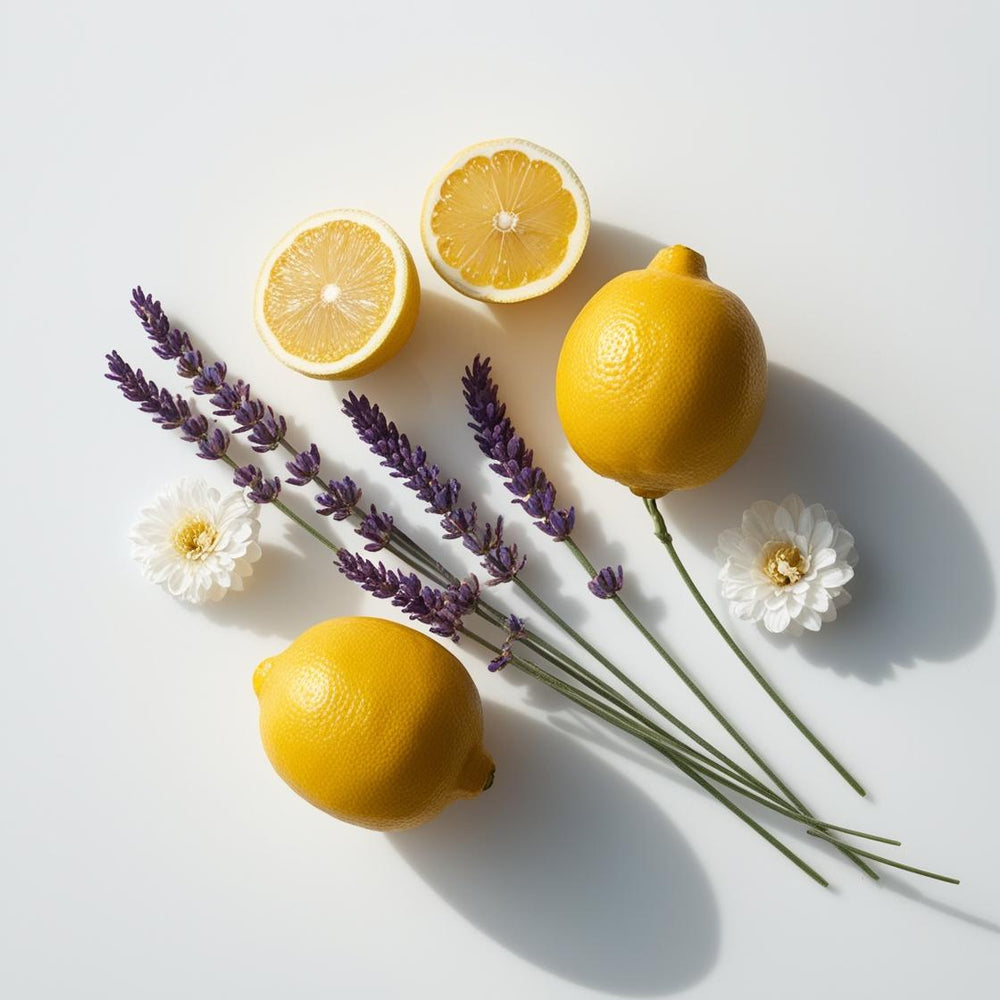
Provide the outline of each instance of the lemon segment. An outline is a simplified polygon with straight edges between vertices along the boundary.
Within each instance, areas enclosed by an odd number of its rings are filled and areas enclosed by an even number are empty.
[[[573,269],[584,249],[590,226],[589,202],[578,177],[567,163],[551,151],[520,139],[501,139],[477,144],[458,154],[440,173],[428,189],[422,214],[421,237],[432,265],[447,282],[467,296],[493,302],[514,302],[540,295],[559,285]]]
[[[365,374],[386,361],[403,346],[413,329],[419,306],[419,284],[411,255],[399,237],[381,218],[356,210],[336,210],[309,218],[294,228],[273,248],[262,268],[256,291],[255,313],[258,330],[265,343],[282,362],[305,375],[321,378],[347,378]]]

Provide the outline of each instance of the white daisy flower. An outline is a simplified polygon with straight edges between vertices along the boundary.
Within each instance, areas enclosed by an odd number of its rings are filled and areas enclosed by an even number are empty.
[[[853,577],[857,558],[852,534],[841,525],[835,513],[818,504],[808,506],[794,493],[781,502],[759,501],[743,514],[741,530],[727,529],[719,537],[716,553],[723,565],[719,573],[722,596],[729,601],[730,612],[739,619],[763,623],[770,632],[800,635],[803,630],[818,631],[823,623],[835,620],[839,608],[851,601],[845,586]]]
[[[224,496],[201,479],[183,479],[162,491],[151,506],[144,508],[129,534],[132,555],[139,563],[146,579],[161,585],[173,596],[194,604],[220,600],[229,590],[243,590],[243,580],[252,574],[252,564],[260,558],[258,507],[245,501],[242,491],[233,491]]]

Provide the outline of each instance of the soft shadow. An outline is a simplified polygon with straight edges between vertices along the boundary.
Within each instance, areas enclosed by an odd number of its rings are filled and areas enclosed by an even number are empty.
[[[508,708],[490,703],[486,713],[486,745],[498,762],[495,786],[474,801],[455,804],[426,827],[389,836],[395,848],[440,895],[476,925],[519,956],[569,980],[619,996],[661,995],[680,991],[704,977],[715,964],[721,928],[716,897],[694,852],[650,798],[573,740]]]
[[[772,363],[767,407],[760,429],[744,457],[717,481],[697,490],[670,496],[661,503],[671,529],[676,528],[682,545],[690,542],[707,551],[713,550],[720,529],[738,525],[743,510],[762,497],[778,501],[791,491],[834,508],[856,538],[861,561],[850,589],[855,601],[843,611],[843,620],[799,640],[767,637],[779,647],[794,641],[801,654],[811,662],[876,683],[894,677],[894,667],[912,666],[919,660],[946,662],[975,646],[985,633],[994,615],[995,588],[993,572],[981,538],[957,495],[911,447],[857,405],[812,379]],[[956,568],[957,575],[940,572],[942,566]]]

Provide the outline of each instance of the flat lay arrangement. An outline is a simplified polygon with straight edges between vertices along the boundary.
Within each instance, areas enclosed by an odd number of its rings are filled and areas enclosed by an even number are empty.
[[[170,487],[132,530],[134,553],[147,577],[181,599],[198,603],[241,589],[260,551],[255,539],[259,507],[272,507],[324,546],[342,575],[443,639],[471,641],[491,654],[488,672],[515,667],[660,754],[822,887],[829,881],[739,804],[746,799],[804,827],[874,880],[878,864],[944,882],[959,881],[858,845],[850,837],[900,847],[899,840],[819,819],[628,603],[628,576],[622,565],[597,568],[573,538],[577,509],[557,506],[557,491],[508,415],[488,358],[474,356],[461,379],[467,417],[476,442],[524,515],[553,542],[567,545],[585,573],[580,583],[597,600],[610,601],[743,752],[740,763],[655,698],[524,580],[524,557],[506,520],[462,499],[462,484],[386,417],[381,405],[349,390],[341,405],[356,434],[401,485],[417,494],[443,535],[477,558],[482,575],[462,575],[416,541],[397,513],[363,502],[362,473],[329,467],[316,443],[294,440],[286,418],[171,321],[158,300],[137,286],[130,302],[155,355],[189,383],[191,397],[161,386],[113,350],[105,376],[157,424],[193,444],[197,457],[229,466],[237,490],[224,497],[202,480]],[[554,378],[560,421],[575,452],[596,472],[624,484],[644,504],[656,539],[723,641],[800,733],[859,795],[866,790],[791,708],[715,614],[680,557],[656,500],[676,490],[695,489],[716,478],[740,458],[752,439],[766,402],[767,366],[762,335],[742,300],[710,279],[703,256],[677,244],[659,251],[646,269],[624,273],[596,290],[566,333]],[[292,788],[333,816],[376,829],[403,829],[431,819],[455,796],[475,795],[494,783],[496,768],[482,747],[481,707],[463,667],[400,630],[373,619],[335,619],[312,628],[254,674],[265,747],[276,770]],[[266,257],[256,292],[257,329],[277,358],[306,376],[347,380],[391,361],[414,330],[420,296],[412,255],[390,227],[365,211],[337,210],[317,214],[292,230]],[[502,303],[554,292],[584,250],[589,201],[575,172],[558,155],[522,139],[476,143],[453,160],[428,191],[423,215],[425,247],[436,269],[461,293]],[[745,513],[741,529],[720,532],[721,587],[733,615],[801,636],[837,619],[858,561],[853,537],[827,508],[792,495],[779,502],[763,498]],[[364,544],[359,552],[292,510],[281,498],[287,488],[309,490],[320,521],[349,522]],[[566,641],[556,646],[500,602],[505,587],[518,589]],[[415,693],[413,659],[424,668],[432,690]],[[287,455],[281,474],[263,463],[275,451]],[[244,443],[261,458],[237,460]],[[471,711],[479,721],[470,734],[462,721]]]
[[[993,846],[1000,648],[996,372],[1000,370],[995,103],[1000,9],[989,3],[665,3],[358,4],[344,0],[152,5],[40,3],[0,11],[0,71],[6,156],[0,158],[7,449],[0,921],[0,995],[18,1000],[273,1000],[277,997],[391,1000],[794,1000],[992,998],[1000,971],[1000,858]]]

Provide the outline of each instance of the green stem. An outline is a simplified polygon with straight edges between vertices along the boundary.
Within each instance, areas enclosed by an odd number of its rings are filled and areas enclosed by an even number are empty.
[[[824,887],[828,886],[828,882],[796,854],[717,789],[679,756],[664,750],[663,752],[677,767],[728,809],[733,812],[810,877]],[[599,717],[612,721],[612,713],[598,703],[570,685],[566,684],[522,658],[513,656],[511,663]],[[498,647],[463,627],[459,629],[460,633],[481,644],[495,653],[501,652]]]
[[[655,499],[645,498],[644,503],[653,521],[655,534],[667,550],[674,565],[699,606],[728,646],[772,700],[800,732],[860,796],[866,795],[865,789],[803,722],[745,654],[711,608],[694,582],[680,558],[673,543]]]
[[[821,832],[810,829],[806,832],[815,837],[834,843],[850,852],[889,866],[936,880],[956,885],[960,884],[960,879],[935,873],[886,858],[850,845],[843,845]]]
[[[756,786],[767,789],[762,783],[735,761],[697,733],[645,691],[566,621],[525,582],[518,575],[513,581],[525,595],[565,633],[632,692],[685,735]]]
[[[760,795],[768,796],[775,804],[774,808],[784,811],[785,802],[769,789],[753,779],[753,785],[742,775],[678,739],[644,715],[615,690],[585,669],[571,661],[566,662],[560,657],[555,657],[535,643],[527,633],[518,641],[547,660],[592,691],[600,695],[621,711],[632,718],[637,724],[700,765],[699,769],[710,768],[714,777],[737,783],[734,787],[754,793],[752,797],[766,805],[772,805]]]
[[[742,735],[693,679],[641,621],[618,593],[612,599],[619,609],[698,700],[732,738],[775,784],[792,805],[802,814],[809,815],[811,810],[795,794]],[[594,577],[598,571],[575,542],[570,538],[565,541],[570,550],[590,576]],[[872,868],[853,855],[848,855],[851,861],[871,878],[877,879],[878,875]]]

